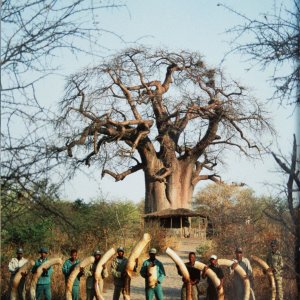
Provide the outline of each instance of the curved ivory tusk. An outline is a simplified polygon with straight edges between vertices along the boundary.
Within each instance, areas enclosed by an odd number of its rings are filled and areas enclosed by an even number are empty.
[[[246,273],[242,267],[238,265],[235,266],[234,270],[244,281],[244,300],[249,300],[250,298],[250,282],[248,277]],[[226,259],[218,259],[218,264],[224,266],[229,267],[231,268],[234,263],[234,261]]]
[[[104,300],[104,299],[99,288],[99,282],[101,282],[103,280],[101,275],[102,273],[104,263],[105,264],[109,261],[116,252],[114,248],[112,248],[106,252],[101,258],[98,263],[96,267],[95,274],[94,273],[95,279],[95,287],[96,299],[99,300]]]
[[[72,300],[72,290],[74,282],[80,271],[80,268],[84,268],[89,265],[93,264],[95,260],[94,256],[90,256],[88,257],[87,257],[82,261],[78,264],[76,266],[71,273],[68,279],[66,287],[66,300]]]
[[[22,266],[15,275],[12,284],[12,288],[10,298],[12,300],[16,300],[18,297],[18,287],[20,283],[21,277],[22,279],[22,274],[20,273],[28,273],[31,269],[33,266],[35,262],[32,260],[30,260]],[[25,300],[26,296],[27,295],[22,294],[22,299]],[[24,290],[25,292],[25,289]]]
[[[166,252],[179,268],[182,274],[182,275],[186,281],[188,281],[190,280],[190,276],[186,266],[182,260],[176,253],[176,252],[172,250],[172,249],[168,247],[166,250]]]
[[[35,300],[36,298],[36,288],[37,282],[43,271],[43,268],[48,268],[52,266],[52,265],[61,264],[62,264],[62,259],[60,258],[52,258],[43,263],[38,267],[36,271],[33,275],[30,288],[30,296],[31,300]]]
[[[257,263],[258,263],[267,274],[271,288],[271,300],[275,300],[276,298],[276,286],[273,272],[268,271],[270,268],[268,264],[263,260],[256,256],[252,255],[250,257]]]
[[[166,254],[172,259],[179,268],[184,279],[184,280],[186,287],[187,294],[186,297],[187,300],[192,300],[192,294],[190,280],[190,276],[186,266],[182,260],[176,253],[175,251],[168,247],[166,250]]]
[[[196,261],[194,265],[194,267],[204,272],[203,273],[203,274],[209,277],[212,281],[214,285],[217,290],[218,294],[218,300],[224,300],[224,290],[220,280],[218,277],[215,272],[206,265],[198,261]]]
[[[150,234],[146,233],[145,232],[141,240],[137,242],[137,243],[132,250],[127,263],[125,270],[126,274],[124,280],[124,285],[122,290],[123,296],[125,300],[130,300],[130,286],[132,274],[133,271],[135,266],[135,260],[140,256],[142,252],[149,242],[150,242],[151,238]]]

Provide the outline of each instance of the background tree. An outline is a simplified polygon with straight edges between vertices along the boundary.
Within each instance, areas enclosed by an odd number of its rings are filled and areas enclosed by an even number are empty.
[[[218,4],[241,16],[244,23],[231,28],[228,32],[235,34],[235,40],[232,51],[237,51],[249,57],[251,62],[255,62],[264,68],[274,66],[274,72],[271,78],[275,88],[275,92],[273,96],[281,104],[286,103],[295,105],[296,128],[294,137],[291,162],[281,154],[281,157],[268,149],[281,169],[284,175],[288,177],[286,185],[280,190],[286,195],[286,208],[290,214],[288,218],[281,210],[273,211],[270,215],[284,226],[287,231],[292,233],[295,238],[294,242],[295,248],[294,259],[293,263],[297,281],[298,296],[300,293],[300,264],[299,239],[300,213],[299,202],[300,196],[299,173],[300,151],[299,152],[300,130],[300,46],[300,7],[298,1],[293,0],[286,2],[278,1],[274,1],[274,12],[261,15],[260,18],[253,19],[232,9],[225,5]],[[246,43],[243,38],[247,37]],[[290,70],[289,74],[286,70]]]
[[[244,247],[247,253],[255,254],[260,256],[265,254],[264,251],[272,238],[276,238],[280,233],[279,226],[274,226],[275,222],[268,224],[269,220],[264,214],[264,210],[268,207],[272,200],[265,197],[257,197],[254,192],[246,186],[242,186],[234,184],[227,184],[224,183],[216,185],[209,185],[196,194],[193,201],[193,205],[195,209],[209,215],[209,221],[212,225],[213,233],[212,238],[215,244],[215,248],[209,251],[216,251],[224,256],[234,252],[235,247],[239,246]]]
[[[252,18],[223,4],[218,4],[241,17],[242,23],[227,30],[227,32],[233,35],[232,48],[231,52],[239,52],[249,58],[251,65],[258,65],[264,70],[269,67],[272,67],[274,71],[271,81],[274,84],[275,90],[272,100],[276,99],[283,103],[293,104],[294,103],[299,103],[299,78],[300,70],[299,57],[300,7],[298,1],[294,0],[286,1],[282,1],[274,0],[274,11],[271,13],[265,13],[256,18]]]
[[[66,150],[75,165],[82,164],[89,166],[94,163],[100,163],[103,175],[108,174],[118,181],[135,172],[142,170],[145,176],[145,213],[167,208],[190,207],[194,188],[199,181],[209,179],[217,182],[221,179],[213,171],[226,148],[234,148],[248,156],[253,148],[258,149],[258,133],[270,128],[263,106],[248,95],[246,89],[233,80],[227,80],[221,70],[207,67],[200,54],[183,51],[178,53],[162,50],[153,51],[146,49],[129,49],[111,59],[112,60],[84,70],[70,77],[67,84],[65,97],[61,103],[63,113],[57,123],[59,129],[58,136],[62,137],[65,146],[53,148],[60,152]],[[201,173],[205,169],[212,171],[208,174]]]
[[[285,231],[293,235],[294,241],[294,255],[293,262],[291,265],[296,277],[298,293],[300,296],[300,196],[299,198],[300,190],[300,178],[299,167],[300,161],[296,158],[300,156],[297,153],[297,149],[296,138],[294,134],[293,149],[290,160],[283,156],[272,152],[272,154],[279,167],[282,174],[287,180],[286,184],[282,185],[281,189],[281,193],[285,196],[286,200],[285,211],[289,212],[288,216],[280,210],[269,210],[268,213],[269,217],[282,225],[285,229]]]
[[[237,246],[243,247],[245,255],[250,259],[250,255],[255,255],[265,260],[269,250],[270,240],[277,239],[280,243],[280,251],[284,258],[284,294],[287,299],[296,299],[297,290],[296,287],[294,267],[294,250],[291,246],[295,240],[294,232],[290,230],[293,227],[289,212],[284,198],[275,197],[257,196],[254,192],[245,185],[233,184],[223,184],[215,185],[211,184],[202,189],[195,195],[193,203],[195,209],[209,216],[209,221],[212,225],[213,230],[213,234],[208,241],[200,242],[197,251],[204,251],[202,260],[208,260],[212,252],[216,253],[221,257],[225,257],[230,259],[234,258],[234,251]],[[253,261],[250,261],[254,269],[255,295],[256,299],[269,299],[270,293],[266,277]],[[226,287],[225,290],[226,296],[231,300],[234,296],[232,290],[231,279],[225,280]]]
[[[1,4],[1,23],[2,29],[1,42],[1,179],[2,211],[11,206],[8,202],[12,199],[6,192],[23,196],[13,198],[13,203],[23,210],[27,208],[33,200],[31,196],[34,192],[34,187],[45,180],[49,182],[55,178],[51,172],[57,165],[56,161],[47,159],[46,143],[51,135],[49,123],[53,116],[43,98],[37,95],[38,89],[43,85],[49,85],[50,74],[61,72],[62,62],[66,56],[74,58],[74,64],[79,64],[76,60],[81,54],[98,56],[104,41],[101,37],[106,32],[99,20],[99,15],[103,9],[123,7],[122,1],[100,1],[68,0],[64,1],[48,0],[3,0]],[[63,181],[65,177],[64,173],[59,174],[56,168],[55,175],[57,181]]]

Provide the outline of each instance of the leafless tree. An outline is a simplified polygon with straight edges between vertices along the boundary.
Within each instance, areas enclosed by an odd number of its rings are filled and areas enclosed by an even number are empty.
[[[262,14],[259,18],[253,19],[223,4],[218,4],[221,6],[240,16],[245,23],[235,26],[227,31],[235,34],[235,40],[232,51],[237,51],[249,57],[251,62],[256,62],[265,69],[266,67],[275,66],[272,80],[275,86],[275,100],[279,100],[280,104],[286,103],[295,105],[296,129],[297,139],[294,135],[294,140],[292,152],[292,158],[290,162],[282,155],[280,156],[272,152],[273,157],[281,169],[285,176],[288,176],[288,182],[284,188],[284,192],[286,196],[288,210],[291,218],[292,227],[284,218],[285,214],[271,216],[279,221],[285,226],[287,230],[292,232],[295,237],[295,256],[294,261],[297,280],[298,293],[300,296],[300,239],[300,220],[299,201],[300,197],[299,180],[299,169],[300,153],[297,149],[296,140],[299,144],[300,136],[300,48],[300,10],[299,1],[293,0],[289,1],[274,1],[274,12]],[[291,72],[282,74],[283,66]]]
[[[227,32],[234,35],[234,39],[232,42],[232,52],[239,52],[249,57],[249,62],[257,65],[264,69],[268,67],[274,67],[274,73],[272,78],[275,88],[273,99],[279,99],[280,103],[286,102],[290,104],[300,102],[298,85],[300,72],[299,55],[300,9],[298,0],[282,1],[278,1],[274,0],[274,13],[265,13],[256,18],[251,18],[241,12],[229,7],[225,4],[217,4],[225,8],[241,17],[242,23],[231,28]]]
[[[28,202],[24,202],[29,196],[34,187],[41,181],[45,180],[49,181],[49,173],[59,162],[49,160],[46,145],[51,134],[49,130],[49,121],[54,117],[46,105],[36,95],[36,88],[38,84],[46,86],[48,75],[58,71],[63,57],[73,55],[75,63],[81,53],[97,56],[104,42],[100,36],[105,32],[104,25],[99,23],[99,14],[104,10],[124,6],[120,0],[102,1],[66,0],[62,1],[50,0],[2,0],[1,6],[1,98],[1,194],[11,191],[14,194],[22,191],[23,197],[15,197],[14,201],[22,207],[28,207]],[[3,207],[10,207],[9,203],[2,202]],[[1,197],[3,201],[12,197]]]
[[[138,49],[127,49],[107,62],[85,69],[69,78],[66,89],[66,94],[61,104],[63,113],[58,121],[59,136],[63,138],[65,146],[53,148],[59,152],[66,151],[73,161],[89,166],[100,162],[103,177],[106,173],[118,181],[135,172],[143,170],[145,178],[145,213],[169,208],[190,207],[193,192],[197,183],[202,180],[221,181],[214,169],[227,148],[237,149],[241,153],[251,156],[259,147],[259,138],[264,129],[271,130],[264,108],[254,99],[249,96],[245,88],[233,80],[227,80],[221,70],[207,67],[200,54],[183,51],[176,53],[165,50],[154,51],[144,48]]]
[[[292,154],[290,160],[283,156],[272,152],[272,154],[279,167],[284,176],[287,180],[286,184],[282,188],[282,192],[287,200],[287,211],[289,212],[291,223],[286,219],[286,215],[283,213],[279,214],[269,212],[268,216],[275,220],[284,226],[288,232],[290,232],[294,237],[295,242],[294,243],[294,270],[296,275],[298,295],[300,295],[300,196],[299,198],[300,190],[300,176],[299,163],[300,163],[298,159],[296,138],[294,134]]]

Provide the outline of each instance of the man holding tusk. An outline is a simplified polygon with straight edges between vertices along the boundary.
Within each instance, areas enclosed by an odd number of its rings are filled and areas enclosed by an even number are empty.
[[[23,250],[22,248],[18,248],[16,251],[16,257],[12,258],[8,266],[9,272],[11,273],[10,280],[10,291],[11,291],[14,278],[16,274],[22,266],[26,264],[28,260],[23,257]],[[21,299],[22,299],[22,294],[25,287],[25,281],[27,273],[23,272],[25,273],[20,274],[22,275],[22,278],[18,286],[18,298]]]
[[[156,259],[157,250],[155,248],[151,248],[149,252],[149,259],[145,260],[140,271],[141,276],[146,279],[145,280],[145,288],[146,300],[152,300],[155,295],[156,299],[157,300],[163,300],[163,292],[161,284],[165,276],[166,276],[165,271],[163,265],[160,261]]]
[[[112,275],[114,279],[114,289],[113,300],[119,300],[126,276],[126,271],[125,271],[128,260],[128,259],[124,257],[124,248],[120,246],[117,250],[117,256],[113,261],[111,265],[111,269]],[[135,266],[133,271],[136,272],[136,271],[138,264],[138,259],[137,257]]]
[[[62,268],[62,271],[65,277],[65,283],[67,284],[68,279],[71,273],[74,269],[76,266],[76,265],[80,263],[79,259],[77,259],[77,251],[76,249],[72,249],[70,252],[70,258],[65,261]],[[80,286],[80,278],[83,274],[83,269],[82,267],[79,273],[74,281],[72,289],[72,300],[79,300]]]
[[[282,256],[278,248],[278,244],[277,240],[272,240],[270,244],[270,250],[267,256],[267,263],[270,267],[268,271],[273,272],[276,285],[276,289],[278,297],[278,300],[283,300],[283,292],[282,281],[283,261]]]
[[[194,265],[196,260],[196,256],[195,252],[190,252],[188,257],[189,261],[185,263],[186,266],[190,276],[190,281],[192,292],[192,300],[198,300],[199,297],[197,284],[200,282],[201,272],[199,269],[194,268]],[[181,279],[185,282],[184,283],[181,290],[181,300],[185,300],[187,291],[186,288],[186,283],[183,278]],[[180,270],[176,264],[177,270],[179,275],[182,276],[182,274]]]
[[[44,300],[51,300],[51,276],[53,272],[53,267],[48,267],[50,268],[43,268],[43,272],[41,276],[39,278],[37,282],[36,289],[36,300],[40,300],[43,298],[43,294],[45,296]],[[39,259],[35,261],[35,264],[32,269],[32,273],[36,273],[37,270],[39,266],[40,266],[48,260],[47,255],[48,257],[48,249],[44,247],[41,247],[39,251],[40,255]]]
[[[247,275],[250,281],[250,285],[253,286],[253,277],[252,268],[250,262],[247,258],[243,257],[243,250],[241,247],[237,247],[235,251],[236,259],[234,260],[234,264],[232,265],[232,269],[235,269],[234,268],[237,264],[243,268]],[[244,281],[235,271],[234,273],[233,281],[235,296],[234,300],[243,300],[244,298]]]
[[[79,271],[84,271],[84,275],[86,276],[86,300],[92,300],[96,299],[95,283],[95,279],[94,275],[99,261],[100,261],[102,255],[100,250],[95,250],[94,253],[95,260],[93,264],[92,264],[86,268]],[[102,267],[103,267],[103,269],[101,275],[102,279],[107,278],[108,274],[105,263]],[[101,294],[103,290],[103,280],[99,280],[99,288]]]
[[[223,286],[224,278],[224,274],[221,268],[218,264],[218,259],[216,255],[212,255],[209,261],[210,263],[208,267],[212,270],[214,271],[214,272],[220,280],[220,287]],[[208,285],[207,290],[207,294],[206,299],[209,300],[218,300],[218,293],[217,289],[214,285],[213,281],[208,277],[207,276],[207,281]],[[205,278],[205,272],[203,275],[204,275]]]

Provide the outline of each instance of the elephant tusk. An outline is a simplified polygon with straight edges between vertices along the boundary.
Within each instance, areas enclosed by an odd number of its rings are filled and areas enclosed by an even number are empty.
[[[109,261],[116,252],[114,248],[112,248],[109,250],[102,256],[97,265],[94,276],[95,278],[95,285],[96,299],[99,300],[104,300],[104,298],[102,295],[102,291],[100,291],[99,286],[99,282],[103,282],[101,281],[103,280],[101,274],[103,269],[103,265],[107,263],[107,261]]]
[[[175,251],[168,247],[166,250],[166,254],[170,256],[170,257],[175,263],[179,268],[184,279],[184,280],[186,287],[186,293],[187,291],[186,299],[188,300],[192,300],[192,293],[190,280],[190,276],[186,266],[182,260],[176,253]]]
[[[49,268],[53,265],[60,264],[62,264],[62,259],[60,258],[53,258],[48,260],[38,267],[36,271],[33,275],[30,287],[30,296],[31,300],[35,300],[36,298],[36,288],[37,282],[43,271],[43,268]]]
[[[218,294],[218,300],[224,300],[224,290],[220,280],[217,276],[215,272],[206,265],[198,261],[196,261],[194,265],[194,267],[202,271],[203,271],[203,275],[205,275],[209,277],[212,281],[214,285],[217,290]]]
[[[250,282],[248,277],[246,273],[242,267],[238,265],[234,268],[234,271],[243,279],[244,285],[244,299],[242,300],[249,300],[250,298]],[[224,266],[229,267],[231,268],[234,262],[234,261],[226,259],[218,259],[218,262],[220,266]]]
[[[140,256],[142,252],[149,242],[150,242],[151,238],[150,234],[146,233],[145,233],[140,241],[137,242],[137,243],[132,250],[130,255],[126,266],[125,271],[124,285],[122,290],[123,296],[125,300],[130,300],[130,286],[132,274],[135,266],[135,260]]]
[[[94,256],[91,256],[84,259],[84,260],[77,265],[76,266],[71,273],[68,279],[66,287],[66,300],[72,300],[72,290],[74,282],[76,278],[80,271],[80,268],[84,268],[89,265],[93,264],[95,260]]]
[[[28,273],[31,268],[32,268],[34,264],[34,260],[30,260],[22,266],[15,275],[12,283],[12,287],[10,299],[13,300],[17,300],[18,296],[17,290],[20,283],[21,277],[22,279],[22,274],[20,273]],[[24,300],[26,299],[26,292],[24,288],[25,294],[22,294],[22,299]]]
[[[271,288],[271,300],[275,300],[276,298],[276,287],[275,280],[273,272],[268,271],[270,268],[268,264],[263,260],[256,256],[252,255],[250,257],[258,264],[259,264],[266,273],[268,277]]]

